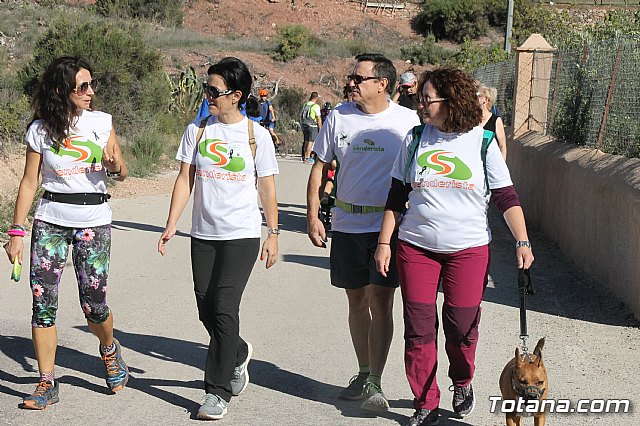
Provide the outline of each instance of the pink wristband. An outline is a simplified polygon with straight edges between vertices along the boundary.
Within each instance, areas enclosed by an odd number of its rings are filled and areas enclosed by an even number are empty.
[[[9,236],[12,237],[16,236],[17,237],[24,237],[28,234],[23,230],[19,229],[12,229],[7,232],[8,237]]]

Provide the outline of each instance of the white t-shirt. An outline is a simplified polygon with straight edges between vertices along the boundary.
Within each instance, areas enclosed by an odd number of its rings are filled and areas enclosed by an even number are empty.
[[[442,253],[452,253],[468,248],[481,246],[490,243],[491,235],[487,220],[487,213],[489,198],[485,186],[485,177],[481,154],[481,148],[484,129],[479,126],[464,134],[443,133],[431,125],[426,125],[407,177],[413,188],[409,195],[409,208],[406,212],[399,229],[399,239],[431,251]],[[489,146],[486,159],[488,182],[491,189],[501,188],[512,185],[509,172],[495,139]],[[398,155],[392,169],[391,176],[402,181],[412,134],[408,133],[404,146]]]
[[[191,235],[196,238],[207,240],[224,240],[260,237],[261,215],[258,207],[255,169],[259,177],[275,175],[279,172],[272,140],[268,131],[256,123],[252,122],[257,146],[255,164],[249,144],[248,121],[246,117],[234,124],[224,124],[217,121],[217,117],[213,116],[209,119],[200,142],[196,145],[199,120],[190,124],[184,132],[176,159],[196,166],[194,198]]]
[[[327,122],[323,124],[313,146],[313,150],[321,161],[330,162],[336,157],[338,164],[337,181],[337,198],[348,203],[363,206],[385,206],[387,196],[391,181],[389,174],[394,160],[408,131],[420,123],[416,112],[391,102],[388,108],[378,114],[366,114],[359,109],[354,102],[348,102],[335,109],[327,118]],[[379,232],[383,213],[349,213],[337,207],[333,209],[332,229],[339,232],[354,233]]]
[[[102,164],[103,149],[106,145],[112,129],[112,116],[106,113],[97,111],[82,111],[77,121],[64,140],[60,149],[56,150],[52,141],[46,134],[41,120],[34,121],[28,128],[25,139],[31,148],[42,155],[42,188],[53,193],[107,193],[106,170]],[[75,205],[39,199],[34,218],[58,225],[72,228],[99,226],[111,223],[112,213],[108,203],[97,205]]]

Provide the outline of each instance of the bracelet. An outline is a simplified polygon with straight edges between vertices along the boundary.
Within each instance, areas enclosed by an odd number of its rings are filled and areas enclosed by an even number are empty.
[[[390,245],[390,243],[386,242],[379,242],[376,244],[381,245]]]
[[[26,231],[25,231],[21,229],[10,229],[7,233],[8,236],[13,237],[24,237],[27,235]]]
[[[11,224],[9,228],[11,230],[21,230],[26,232],[26,226],[17,224]]]
[[[526,247],[531,248],[532,246],[530,242],[526,240],[520,240],[522,241],[517,241],[515,245],[516,249],[522,247]]]

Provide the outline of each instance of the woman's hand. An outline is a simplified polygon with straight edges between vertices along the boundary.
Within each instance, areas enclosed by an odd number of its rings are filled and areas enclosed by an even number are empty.
[[[22,264],[22,256],[24,245],[24,238],[15,236],[11,237],[9,241],[4,247],[10,262],[13,263],[17,256],[17,258],[19,263]]]
[[[172,224],[167,224],[167,225],[160,238],[158,242],[158,252],[164,256],[166,252],[166,243],[175,235],[176,231],[176,226]]]
[[[530,247],[523,246],[516,248],[516,256],[519,269],[529,269],[534,261],[534,257],[532,251]]]
[[[260,261],[267,259],[265,264],[267,270],[276,263],[278,259],[278,239],[277,235],[272,234],[267,237],[262,246],[260,257]]]
[[[377,271],[384,277],[387,277],[388,272],[391,258],[391,249],[390,245],[386,244],[378,244],[376,250],[374,257]]]

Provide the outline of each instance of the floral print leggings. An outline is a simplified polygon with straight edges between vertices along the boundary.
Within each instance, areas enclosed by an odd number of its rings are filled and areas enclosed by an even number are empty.
[[[111,243],[111,224],[81,229],[61,226],[35,219],[32,230],[30,278],[30,284],[33,296],[33,304],[32,327],[50,327],[54,325],[58,306],[58,290],[62,273],[65,265],[70,244],[72,246],[72,258],[77,279],[80,303],[86,319],[94,323],[102,323],[109,317],[110,311],[106,302],[106,295]]]

